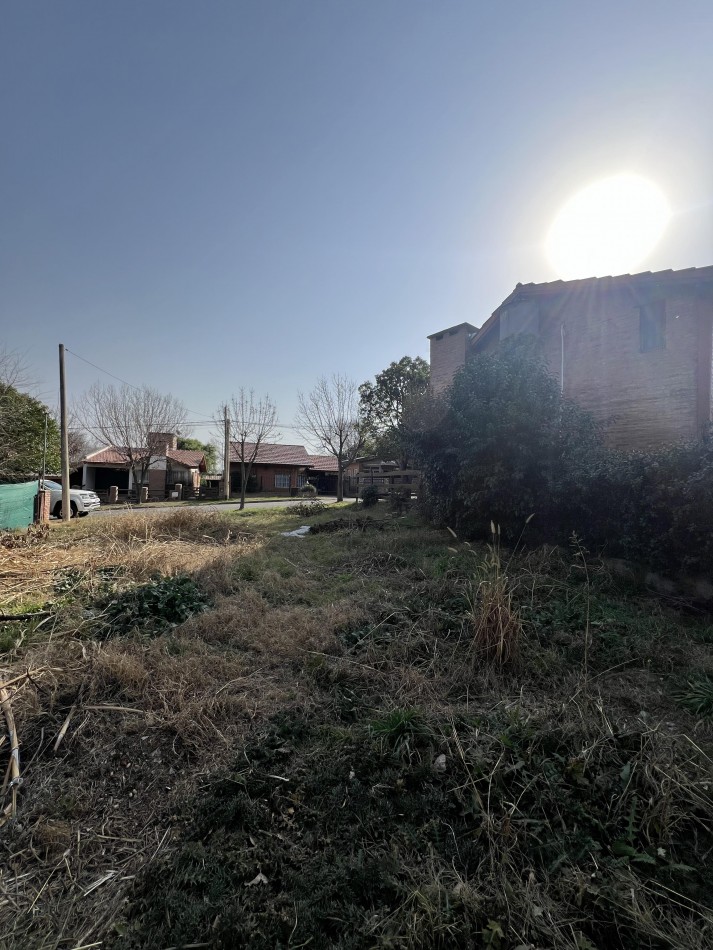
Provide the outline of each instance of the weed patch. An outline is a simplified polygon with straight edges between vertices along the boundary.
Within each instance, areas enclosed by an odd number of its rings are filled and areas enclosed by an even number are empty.
[[[171,577],[157,578],[147,583],[130,588],[114,596],[103,605],[103,636],[115,636],[136,629],[143,635],[155,635],[168,627],[182,623],[195,613],[205,610],[207,606],[207,599],[191,577],[180,575]]]
[[[281,716],[251,740],[231,771],[212,781],[196,805],[196,822],[179,850],[147,872],[137,886],[117,949],[170,945],[186,938],[216,947],[334,946],[339,948],[523,946],[577,947],[665,947],[697,932],[702,946],[712,935],[703,904],[713,899],[713,883],[704,858],[711,845],[711,802],[702,784],[703,763],[686,751],[682,766],[671,766],[676,744],[646,730],[605,734],[571,718],[557,724],[518,713],[472,721],[429,721],[412,710],[392,710],[364,724],[339,727]],[[634,885],[637,903],[621,899]]]

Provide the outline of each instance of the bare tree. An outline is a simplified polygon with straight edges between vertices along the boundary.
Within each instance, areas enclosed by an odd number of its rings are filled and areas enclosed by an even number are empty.
[[[0,384],[19,390],[24,391],[30,388],[31,384],[27,367],[21,355],[13,351],[9,350],[4,346],[0,346]]]
[[[82,423],[78,420],[74,411],[71,411],[69,416],[68,443],[70,470],[75,471],[81,467],[83,460],[91,450],[93,445],[92,441],[90,437],[83,427]]]
[[[186,411],[181,401],[171,395],[165,395],[148,386],[136,387],[125,385],[120,388],[109,385],[104,386],[97,383],[88,390],[83,399],[84,411],[84,426],[102,445],[114,447],[131,470],[139,501],[141,500],[141,488],[147,480],[148,471],[160,456],[160,452],[153,453],[153,438],[155,434],[172,434],[185,423]]]
[[[230,439],[233,450],[240,464],[241,479],[240,498],[240,510],[244,508],[247,483],[261,446],[271,438],[277,438],[277,409],[267,393],[263,398],[257,399],[253,390],[242,387],[232,397],[227,409],[229,415]],[[222,407],[216,418],[216,426],[223,430],[223,415],[226,407]]]
[[[343,501],[343,480],[344,470],[357,456],[364,444],[366,429],[359,409],[359,392],[357,384],[345,376],[334,374],[330,377],[321,377],[312,391],[306,395],[300,392],[298,396],[297,424],[330,454],[336,458],[338,467],[337,500]]]

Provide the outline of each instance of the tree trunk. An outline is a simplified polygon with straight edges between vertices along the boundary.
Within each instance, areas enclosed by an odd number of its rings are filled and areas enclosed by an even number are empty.
[[[341,453],[337,456],[338,466],[337,496],[337,502],[343,501],[343,471],[342,458]]]
[[[136,495],[138,505],[142,505],[142,491],[141,491],[143,484],[143,468],[141,473],[141,477],[137,480],[137,474],[136,470],[134,466],[131,467],[133,478],[134,488]],[[128,503],[128,497],[127,500]]]
[[[239,510],[244,510],[245,504],[246,482],[246,468],[244,458],[241,461],[241,484],[240,501]]]

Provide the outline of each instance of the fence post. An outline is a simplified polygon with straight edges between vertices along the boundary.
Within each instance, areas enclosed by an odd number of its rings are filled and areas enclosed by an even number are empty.
[[[51,501],[51,492],[45,489],[37,492],[36,501],[35,522],[39,523],[46,523],[50,521]]]

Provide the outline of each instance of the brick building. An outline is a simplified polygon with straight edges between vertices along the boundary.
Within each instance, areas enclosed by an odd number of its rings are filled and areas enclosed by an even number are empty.
[[[337,471],[337,459],[333,456],[310,455],[304,445],[262,443],[259,447],[253,464],[247,490],[251,492],[268,492],[272,494],[291,494],[309,481],[323,494],[336,493]],[[240,490],[241,468],[239,443],[232,443],[230,456],[231,494],[238,494]],[[254,443],[245,443],[245,458],[249,459],[254,450]]]
[[[203,451],[178,449],[175,433],[149,433],[149,444],[146,448],[133,449],[132,453],[122,446],[109,446],[89,454],[82,460],[82,487],[95,491],[101,495],[106,494],[112,486],[117,487],[122,496],[137,493],[129,460],[130,454],[135,458],[145,455],[151,456],[145,483],[151,498],[164,498],[179,482],[187,489],[196,489],[200,484],[201,476],[206,470],[206,461]]]
[[[492,349],[515,333],[533,333],[540,341],[543,353],[565,396],[575,400],[604,424],[608,442],[620,448],[645,448],[700,436],[711,422],[712,391],[713,266],[703,268],[535,284],[520,284],[479,329],[466,322],[430,335],[431,387],[436,394],[448,387],[456,371],[475,355]]]
[[[304,446],[287,444],[261,443],[252,466],[250,481],[247,487],[248,491],[266,492],[289,495],[291,491],[300,487],[307,481],[306,473],[310,464],[310,458]],[[230,459],[231,494],[239,494],[241,474],[240,443],[231,443]],[[244,452],[247,461],[254,451],[255,443],[246,443]]]

